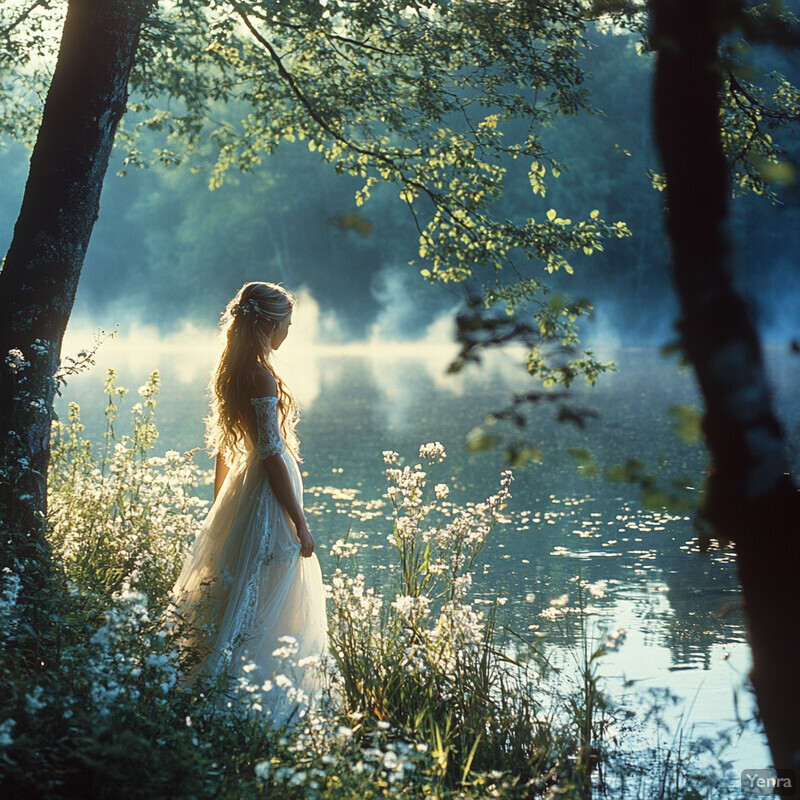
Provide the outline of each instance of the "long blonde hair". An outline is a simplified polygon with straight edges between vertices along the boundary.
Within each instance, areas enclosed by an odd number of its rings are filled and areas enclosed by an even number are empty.
[[[295,430],[298,419],[298,407],[293,397],[271,362],[271,336],[292,312],[296,304],[295,297],[281,286],[265,282],[252,282],[244,285],[226,307],[220,322],[221,336],[224,340],[224,346],[210,382],[211,413],[206,422],[206,440],[212,454],[219,454],[228,461],[245,450],[245,439],[250,435],[242,418],[243,411],[249,404],[253,373],[259,366],[266,369],[274,376],[278,389],[278,410],[282,435],[287,448],[295,457],[299,457],[299,445]]]

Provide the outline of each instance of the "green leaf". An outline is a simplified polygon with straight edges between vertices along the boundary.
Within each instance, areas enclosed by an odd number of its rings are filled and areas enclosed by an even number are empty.
[[[780,186],[790,186],[794,184],[796,180],[796,171],[794,165],[788,162],[778,162],[756,161],[755,166],[761,177],[769,184]]]
[[[701,438],[703,416],[702,412],[696,407],[678,404],[671,406],[667,411],[673,419],[673,428],[679,437],[685,441],[691,443],[695,443]]]
[[[668,507],[670,502],[670,497],[665,491],[653,486],[642,486],[640,495],[643,507],[652,510],[660,509]]]
[[[481,427],[474,427],[467,435],[466,448],[472,452],[480,452],[488,449],[496,444],[497,439],[489,434]]]
[[[544,456],[542,450],[533,447],[516,445],[506,449],[506,460],[509,466],[513,469],[518,469],[531,462],[538,464],[542,463]]]
[[[595,475],[599,471],[593,454],[588,449],[577,447],[572,447],[568,449],[568,453],[576,463],[579,470],[585,475]]]

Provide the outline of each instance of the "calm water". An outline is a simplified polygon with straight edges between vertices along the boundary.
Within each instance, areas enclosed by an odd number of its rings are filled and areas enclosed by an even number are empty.
[[[577,602],[576,580],[606,581],[604,598],[590,599],[589,635],[627,628],[624,646],[600,660],[600,670],[613,700],[632,704],[646,692],[668,689],[684,700],[668,709],[670,724],[686,738],[714,737],[720,729],[735,729],[736,712],[749,717],[752,705],[745,683],[748,661],[732,552],[697,553],[691,520],[685,515],[643,509],[634,488],[580,475],[566,449],[577,445],[591,451],[603,467],[635,456],[689,486],[698,485],[707,459],[701,447],[680,442],[671,432],[666,411],[671,405],[697,403],[692,378],[652,351],[630,349],[612,353],[620,369],[592,390],[578,387],[569,403],[597,412],[584,431],[555,420],[556,404],[536,408],[525,434],[545,458],[516,472],[508,523],[494,530],[479,558],[475,589],[479,598],[507,597],[505,622],[535,642],[542,638],[556,659],[568,663],[575,649],[540,613],[566,592],[570,606]],[[451,480],[458,489],[450,499],[480,500],[497,490],[499,473],[505,466],[500,450],[468,454],[464,437],[490,411],[502,410],[510,391],[530,390],[514,356],[508,355],[454,378],[443,375],[449,352],[434,348],[310,348],[300,342],[281,351],[284,374],[305,408],[301,426],[307,507],[314,515],[313,530],[319,544],[323,570],[333,568],[326,548],[349,528],[371,532],[371,548],[360,564],[378,582],[386,580],[387,506],[381,502],[385,484],[381,451],[392,448],[414,463],[419,444],[437,439],[445,445],[449,456],[434,478]],[[163,383],[158,415],[162,448],[189,449],[202,444],[202,419],[206,411],[205,380],[214,352],[210,334],[197,331],[160,341],[142,332],[104,346],[95,371],[72,379],[63,399],[80,403],[90,436],[102,431],[102,383],[107,365],[117,368],[120,384],[135,389],[152,369],[159,368]],[[788,429],[798,434],[800,359],[770,354],[777,403]],[[750,727],[726,754],[738,769],[768,767],[769,757],[761,737]],[[659,745],[673,746],[668,735]]]

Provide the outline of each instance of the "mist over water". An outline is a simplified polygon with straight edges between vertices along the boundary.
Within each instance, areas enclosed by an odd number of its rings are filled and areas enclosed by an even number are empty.
[[[425,364],[424,377],[434,387],[458,397],[470,386],[496,387],[496,404],[507,399],[509,393],[536,389],[524,367],[524,350],[516,346],[483,355],[481,367],[470,367],[453,376],[446,371],[458,351],[453,340],[457,305],[432,314],[421,309],[409,287],[414,279],[410,272],[388,267],[376,275],[372,291],[375,304],[370,323],[361,322],[368,334],[357,339],[338,309],[321,300],[305,287],[295,290],[298,301],[290,336],[275,357],[276,366],[292,387],[301,405],[310,409],[322,390],[320,370],[348,372],[355,357],[368,366],[385,400],[388,416],[400,417],[416,390],[415,381],[404,375],[404,363]],[[189,319],[176,320],[166,329],[159,320],[136,316],[115,320],[113,309],[106,308],[102,314],[90,316],[75,314],[70,322],[61,352],[67,357],[89,347],[99,326],[112,331],[118,326],[119,335],[101,346],[95,376],[114,366],[129,381],[142,382],[151,370],[160,369],[165,385],[204,387],[220,349],[216,324],[218,312],[202,322]],[[625,352],[633,345],[655,349],[677,338],[667,319],[654,318],[652,336],[637,338],[633,343],[619,328],[613,315],[601,305],[584,325],[581,346],[592,350],[600,360],[622,362],[622,374],[601,376],[597,389],[587,391],[576,385],[577,393],[591,403],[593,395],[613,393],[626,385]],[[788,408],[797,394],[797,358],[788,357],[788,343],[794,321],[789,313],[769,319],[767,358],[778,407]],[[792,437],[797,439],[797,419],[783,420]]]
[[[445,319],[465,300],[466,288],[460,285],[427,285],[419,275],[417,227],[394,186],[377,186],[364,206],[354,204],[359,180],[339,175],[301,144],[283,146],[252,173],[230,176],[220,189],[208,191],[208,173],[213,162],[200,163],[198,174],[179,168],[154,167],[118,177],[121,155],[116,155],[104,185],[99,219],[94,231],[77,293],[73,325],[110,328],[119,322],[128,331],[154,328],[166,337],[192,324],[201,330],[214,325],[223,306],[246,280],[273,280],[312,297],[319,310],[317,331],[325,343],[419,341],[435,331],[432,322]],[[675,339],[677,307],[668,272],[668,246],[663,233],[663,195],[653,190],[645,173],[657,162],[646,124],[649,70],[624,41],[604,37],[590,56],[596,102],[606,115],[566,117],[542,137],[569,169],[548,188],[547,199],[531,197],[525,164],[508,164],[507,191],[496,212],[511,219],[542,218],[550,206],[571,218],[580,218],[596,207],[606,220],[624,219],[634,237],[606,242],[605,252],[572,258],[575,275],[542,275],[540,265],[519,260],[521,271],[540,276],[552,289],[591,301],[596,309],[583,327],[584,340],[592,347],[658,346]],[[731,203],[731,227],[736,243],[735,268],[739,285],[754,306],[759,328],[772,345],[800,338],[800,212],[794,192],[777,208],[763,198],[745,197]],[[19,145],[0,150],[0,252],[8,248],[26,179],[28,153]],[[493,275],[480,276],[491,284]]]

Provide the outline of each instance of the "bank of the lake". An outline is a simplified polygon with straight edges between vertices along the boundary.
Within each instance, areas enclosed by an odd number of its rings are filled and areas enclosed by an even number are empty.
[[[729,731],[733,740],[724,755],[739,769],[769,766],[769,754],[754,723],[739,731],[738,720],[752,717],[752,700],[747,687],[748,656],[732,551],[698,552],[690,511],[643,508],[635,486],[583,475],[570,448],[585,449],[602,469],[638,457],[665,483],[674,479],[682,486],[700,486],[706,459],[702,446],[681,441],[672,430],[669,408],[698,402],[691,375],[651,349],[621,349],[613,353],[619,368],[592,389],[580,386],[567,399],[537,405],[523,434],[543,454],[540,463],[530,463],[516,471],[507,523],[496,528],[482,554],[475,587],[488,604],[499,595],[507,598],[501,621],[568,666],[579,644],[569,615],[559,619],[558,608],[576,608],[579,581],[602,587],[597,597],[580,599],[591,607],[588,634],[598,639],[608,632],[625,628],[625,644],[598,661],[609,697],[644,715],[648,706],[661,706],[670,731],[661,733],[660,748]],[[448,351],[421,347],[299,347],[293,351],[287,346],[280,363],[303,406],[301,434],[306,496],[326,573],[334,566],[326,550],[350,528],[368,534],[370,544],[361,564],[376,585],[391,579],[384,563],[389,506],[384,498],[382,450],[396,450],[413,464],[419,443],[442,441],[450,456],[439,468],[464,500],[478,500],[495,491],[499,474],[505,465],[501,446],[477,453],[465,449],[466,436],[489,413],[503,408],[511,391],[519,391],[526,379],[514,355],[501,356],[455,377],[444,375]],[[62,402],[78,401],[91,436],[101,437],[103,367],[114,364],[121,384],[135,389],[151,369],[159,369],[163,383],[158,413],[162,447],[184,450],[202,446],[202,422],[207,406],[205,383],[214,351],[206,334],[183,353],[179,345],[142,352],[125,341],[104,346],[97,370],[71,380]],[[777,401],[786,426],[796,437],[799,413],[796,392],[800,364],[779,352],[769,354]],[[592,411],[584,429],[556,420],[559,406]],[[513,432],[499,424],[487,429],[503,443]],[[643,747],[655,746],[653,728],[642,725]],[[675,693],[681,702],[667,701],[665,692]]]

